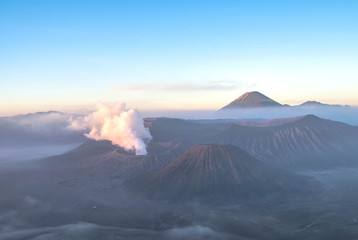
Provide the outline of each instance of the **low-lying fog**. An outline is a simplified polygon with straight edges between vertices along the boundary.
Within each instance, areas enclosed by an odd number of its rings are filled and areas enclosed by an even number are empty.
[[[0,161],[17,161],[24,160],[37,159],[55,155],[61,154],[68,151],[73,149],[80,145],[82,143],[74,143],[70,144],[48,145],[26,146],[16,146],[4,147],[0,147]]]
[[[118,186],[113,185],[113,181],[106,182],[95,176],[85,179],[77,179],[73,176],[66,180],[58,180],[49,173],[45,173],[33,168],[19,164],[15,166],[6,166],[2,163],[0,174],[1,185],[0,190],[0,239],[37,239],[181,239],[356,239],[358,232],[358,184],[353,184],[358,181],[358,169],[338,169],[327,171],[308,171],[303,173],[319,180],[323,185],[324,190],[308,201],[293,201],[278,205],[255,205],[255,203],[242,203],[235,205],[219,206],[213,207],[195,204],[173,204],[162,202],[157,203],[129,196]]]

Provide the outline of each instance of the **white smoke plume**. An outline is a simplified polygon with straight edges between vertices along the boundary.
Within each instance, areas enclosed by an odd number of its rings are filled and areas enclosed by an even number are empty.
[[[132,109],[127,110],[124,103],[119,103],[112,107],[103,103],[97,103],[96,106],[97,110],[94,112],[82,118],[73,120],[72,119],[70,128],[77,130],[84,130],[89,128],[90,132],[85,134],[86,137],[97,140],[109,140],[114,144],[124,148],[125,149],[135,151],[135,155],[147,155],[146,147],[146,143],[152,139],[151,135],[148,129],[144,127],[144,123],[143,119],[137,111]]]

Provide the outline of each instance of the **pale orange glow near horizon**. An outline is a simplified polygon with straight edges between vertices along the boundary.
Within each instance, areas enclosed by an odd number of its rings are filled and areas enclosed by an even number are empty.
[[[185,99],[178,98],[176,94],[173,94],[174,97],[165,99],[165,95],[163,98],[151,99],[133,99],[133,98],[127,101],[124,99],[118,99],[118,101],[113,97],[102,101],[91,101],[79,103],[71,103],[69,100],[63,103],[59,102],[35,103],[24,103],[0,104],[0,116],[10,116],[20,114],[25,114],[34,112],[57,111],[73,113],[86,113],[92,111],[96,102],[105,102],[111,104],[113,104],[117,102],[125,102],[128,108],[133,108],[143,112],[174,111],[183,111],[187,110],[191,111],[210,110],[214,111],[219,109],[243,94],[247,91],[236,91],[237,95],[231,91],[230,93],[208,93],[198,94],[199,96],[188,95]],[[351,93],[338,98],[336,95],[326,93],[319,96],[315,96],[311,93],[306,93],[299,97],[291,96],[285,92],[269,92],[259,91],[262,93],[276,101],[282,104],[288,104],[292,106],[301,104],[307,101],[317,101],[322,103],[331,104],[348,105],[354,107],[358,106],[358,100],[356,96]],[[249,91],[254,91],[254,89],[250,89]]]

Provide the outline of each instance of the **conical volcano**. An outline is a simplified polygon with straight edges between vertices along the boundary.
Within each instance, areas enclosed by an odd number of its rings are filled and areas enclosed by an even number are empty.
[[[277,193],[282,194],[290,192],[294,189],[299,192],[303,188],[302,182],[294,180],[296,176],[293,177],[267,166],[243,150],[235,146],[231,145],[204,144],[194,146],[166,167],[156,172],[130,181],[124,184],[126,187],[135,191],[143,194],[152,199],[160,199],[174,201],[181,201],[197,199],[207,201],[214,201],[217,203],[222,200],[237,199],[245,199],[253,197],[263,197]]]
[[[221,109],[224,110],[242,108],[248,108],[269,107],[277,107],[284,106],[279,103],[266,96],[259,92],[255,91],[251,92],[247,92],[242,95],[238,98]]]

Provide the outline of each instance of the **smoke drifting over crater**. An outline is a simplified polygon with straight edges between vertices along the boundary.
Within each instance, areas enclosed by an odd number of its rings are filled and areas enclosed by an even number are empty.
[[[96,106],[97,110],[87,116],[75,119],[71,121],[71,128],[75,130],[88,130],[90,131],[84,135],[87,137],[96,140],[109,140],[114,144],[124,148],[124,149],[134,151],[136,155],[147,155],[146,147],[146,143],[150,141],[152,137],[148,129],[144,127],[144,123],[143,119],[137,111],[132,109],[127,110],[124,103],[119,103],[112,107],[103,103],[97,103]]]

